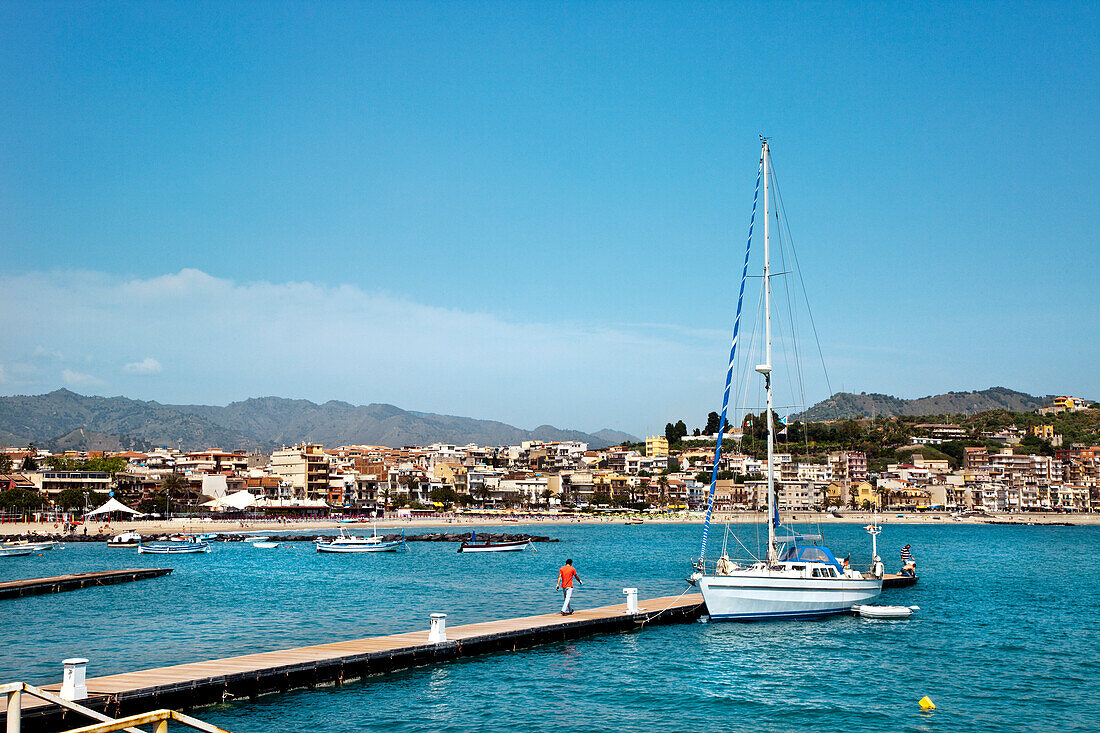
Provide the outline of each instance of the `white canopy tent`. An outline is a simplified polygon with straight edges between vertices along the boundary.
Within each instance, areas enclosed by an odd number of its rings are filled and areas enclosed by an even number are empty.
[[[242,510],[255,504],[257,497],[245,490],[234,493],[230,495],[219,497],[204,503],[201,506],[218,510]]]
[[[86,516],[93,516],[101,514],[108,514],[114,512],[120,512],[138,515],[143,514],[139,511],[128,507],[112,497],[103,505],[87,513]]]

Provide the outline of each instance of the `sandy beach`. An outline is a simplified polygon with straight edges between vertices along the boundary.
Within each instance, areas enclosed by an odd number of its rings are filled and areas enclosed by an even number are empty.
[[[259,532],[332,529],[343,526],[350,528],[371,526],[367,522],[348,524],[333,520],[247,520],[181,519],[142,520],[122,522],[91,522],[77,528],[76,533],[93,535],[135,531],[145,534]],[[629,515],[579,516],[554,516],[524,515],[517,521],[497,517],[460,515],[414,518],[387,518],[376,521],[378,528],[408,528],[482,526],[551,526],[567,524],[623,524]],[[1100,524],[1100,514],[1029,513],[963,517],[953,517],[947,513],[895,513],[878,514],[877,521],[883,524],[990,524],[1035,525],[1052,524],[1093,525]],[[877,517],[868,512],[844,512],[838,517],[826,512],[786,512],[781,515],[784,522],[829,524],[848,523],[867,524]],[[64,530],[52,522],[0,523],[0,537],[34,534],[59,534]],[[672,523],[685,524],[702,523],[702,515],[642,516],[645,524]],[[715,514],[712,521],[718,523],[759,521],[762,515],[756,511],[728,514]]]

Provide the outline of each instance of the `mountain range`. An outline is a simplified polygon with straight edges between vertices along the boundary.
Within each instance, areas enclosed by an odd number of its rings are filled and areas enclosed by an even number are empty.
[[[1051,401],[1052,396],[1040,397],[1002,387],[993,387],[985,390],[966,392],[952,392],[913,399],[903,399],[883,394],[839,392],[802,412],[791,416],[795,420],[816,421],[879,416],[893,417],[906,416],[954,414],[970,414],[1000,409],[1018,412],[1034,411]]]
[[[214,448],[268,451],[302,442],[320,443],[329,446],[364,444],[397,447],[438,442],[459,444],[510,445],[528,440],[583,441],[596,448],[639,439],[627,433],[605,429],[592,434],[542,425],[530,431],[495,421],[403,410],[388,404],[353,405],[333,400],[320,405],[309,401],[271,397],[253,398],[224,406],[163,404],[118,397],[84,396],[63,388],[43,395],[0,397],[0,445],[24,446],[30,443],[56,450],[146,450],[156,446],[182,447],[189,450]]]

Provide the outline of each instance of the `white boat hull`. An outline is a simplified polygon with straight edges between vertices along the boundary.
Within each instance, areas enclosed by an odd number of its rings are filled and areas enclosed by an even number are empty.
[[[318,552],[341,553],[361,553],[384,552],[396,552],[406,548],[404,541],[396,541],[394,542],[389,542],[369,544],[357,544],[317,543],[316,548]]]
[[[777,577],[747,574],[726,576],[703,576],[697,581],[709,614],[712,620],[746,621],[780,619],[818,618],[830,615],[849,612],[853,607],[877,597],[881,592],[881,581],[876,579],[860,579],[838,578],[834,579]]]
[[[530,543],[528,542],[514,542],[510,543],[500,543],[484,545],[480,544],[472,544],[462,543],[459,549],[459,553],[490,552],[509,552],[522,551],[526,549]]]
[[[902,619],[909,618],[918,607],[893,606],[855,605],[851,610],[856,613],[865,618],[878,619]]]
[[[138,545],[138,554],[191,554],[206,553],[210,551],[209,545],[203,543],[191,543],[183,544],[182,542],[180,546],[162,546]]]
[[[0,547],[0,557],[26,556],[32,554],[37,551],[31,547]]]

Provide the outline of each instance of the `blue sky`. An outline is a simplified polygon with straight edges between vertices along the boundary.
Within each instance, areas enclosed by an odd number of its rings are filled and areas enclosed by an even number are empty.
[[[163,401],[221,403],[261,395],[394,403],[404,408],[592,430],[611,426],[640,434],[682,417],[692,427],[718,406],[761,133],[768,135],[833,388],[914,396],[992,386],[1100,397],[1095,276],[1099,268],[1100,11],[1090,4],[590,3],[4,3],[0,7],[0,236],[0,301],[7,331],[0,349],[0,393],[26,395],[58,388]],[[829,390],[807,361],[805,399],[812,404]]]

